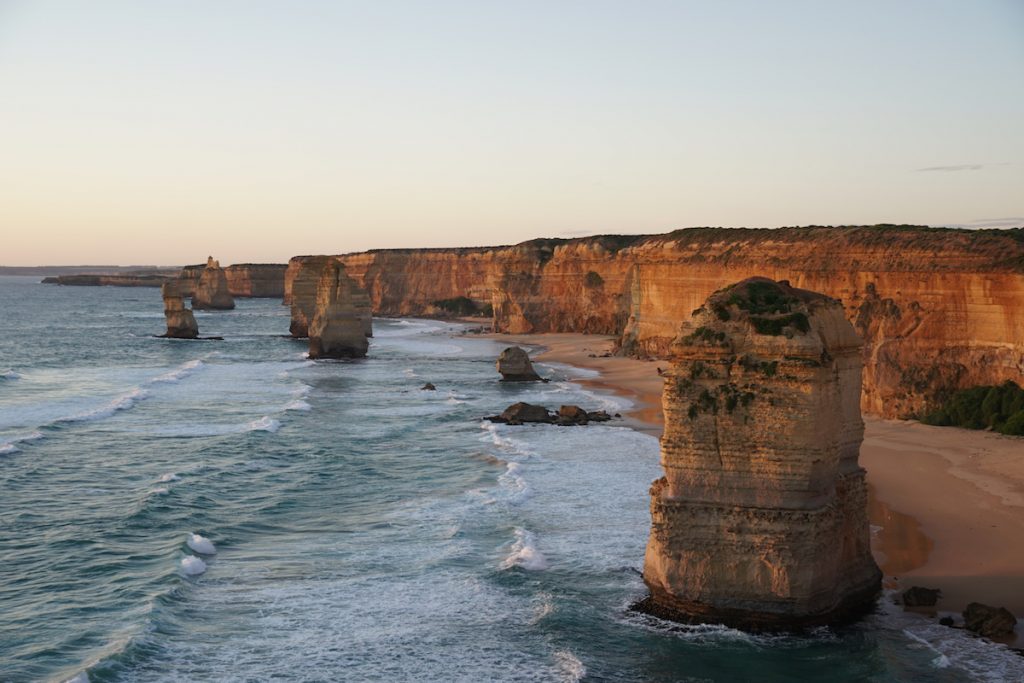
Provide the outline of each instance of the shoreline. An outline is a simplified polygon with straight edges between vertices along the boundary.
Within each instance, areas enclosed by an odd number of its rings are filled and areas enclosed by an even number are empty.
[[[1024,533],[1024,439],[983,432],[865,416],[865,435],[859,463],[867,470],[869,520],[872,527],[872,551],[884,575],[884,587],[901,590],[917,585],[944,591],[935,611],[959,615],[968,602],[979,602],[1009,609],[1014,615],[1024,615],[1024,545],[1016,542]],[[539,362],[555,362],[598,371],[599,377],[572,380],[586,386],[609,391],[632,400],[635,405],[623,411],[625,426],[659,437],[662,430],[661,394],[662,382],[656,368],[669,362],[603,355],[611,351],[615,337],[572,333],[510,334],[488,333],[480,337],[540,348],[533,358]]]

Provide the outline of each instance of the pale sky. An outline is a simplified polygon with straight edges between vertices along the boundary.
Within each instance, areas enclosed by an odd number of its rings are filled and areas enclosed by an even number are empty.
[[[392,247],[469,246],[598,233],[651,233],[691,226],[760,226],[902,222],[922,224],[1024,225],[1024,0],[788,0],[616,1],[214,1],[0,0],[0,264],[196,263],[212,253],[223,262],[282,262],[292,255]]]

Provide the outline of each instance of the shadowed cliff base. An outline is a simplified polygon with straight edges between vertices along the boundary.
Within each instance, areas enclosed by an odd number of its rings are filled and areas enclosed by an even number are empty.
[[[661,235],[608,235],[574,239],[535,240],[512,246],[451,249],[379,250],[340,256],[349,274],[368,292],[375,315],[441,316],[437,303],[465,299],[478,310],[492,309],[494,330],[509,333],[581,332],[616,336],[620,352],[637,357],[666,357],[679,320],[683,320],[716,289],[747,277],[762,275],[841,299],[845,315],[865,341],[861,354],[865,369],[861,408],[867,413],[891,417],[915,416],[959,389],[1011,380],[1024,385],[1024,328],[1019,323],[1020,300],[1024,293],[1024,229],[979,231],[915,226],[881,226],[760,229],[691,228]],[[289,300],[292,281],[304,261],[321,257],[295,257],[289,262],[284,297]]]

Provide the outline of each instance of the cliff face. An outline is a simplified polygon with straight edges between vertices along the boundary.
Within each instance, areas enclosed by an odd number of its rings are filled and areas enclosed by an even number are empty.
[[[368,347],[366,317],[366,309],[362,302],[365,298],[354,280],[346,275],[345,267],[336,260],[331,259],[323,268],[317,284],[315,309],[309,327],[309,358],[358,358],[366,355]]]
[[[283,298],[286,264],[234,264],[224,268],[228,291],[233,297],[252,298]],[[179,276],[183,294],[191,297],[206,266],[202,265],[184,266]]]
[[[229,310],[235,307],[233,298],[228,290],[226,274],[215,259],[209,256],[207,264],[193,290],[192,295],[192,305],[193,309]]]
[[[865,339],[863,410],[892,418],[914,414],[951,389],[1011,380],[1024,384],[1024,243],[1024,231],[972,231],[883,226],[843,228],[787,228],[776,230],[689,229],[656,236],[604,236],[571,240],[537,240],[512,247],[376,251],[340,256],[349,274],[367,290],[375,313],[383,315],[437,315],[437,301],[464,296],[482,306],[493,305],[495,330],[511,333],[573,331],[619,335],[622,349],[629,354],[665,356],[679,324],[713,292],[726,284],[757,275],[783,280],[842,300],[846,316]],[[290,262],[285,285],[286,295],[300,263]]]
[[[837,300],[756,277],[716,293],[684,325],[672,349],[673,365],[666,377],[664,396],[665,429],[661,447],[665,476],[652,486],[652,530],[645,559],[644,579],[652,593],[645,605],[650,611],[676,619],[721,622],[745,628],[784,628],[833,623],[869,606],[880,589],[881,574],[871,557],[863,470],[857,464],[864,430],[859,408],[861,371],[860,340]]]

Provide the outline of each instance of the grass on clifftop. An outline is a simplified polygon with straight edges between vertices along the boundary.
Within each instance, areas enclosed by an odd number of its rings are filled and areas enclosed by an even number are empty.
[[[971,429],[991,429],[1002,434],[1024,436],[1024,390],[1011,380],[997,386],[980,386],[956,392],[943,406],[921,418],[922,423],[939,426],[954,426]]]

